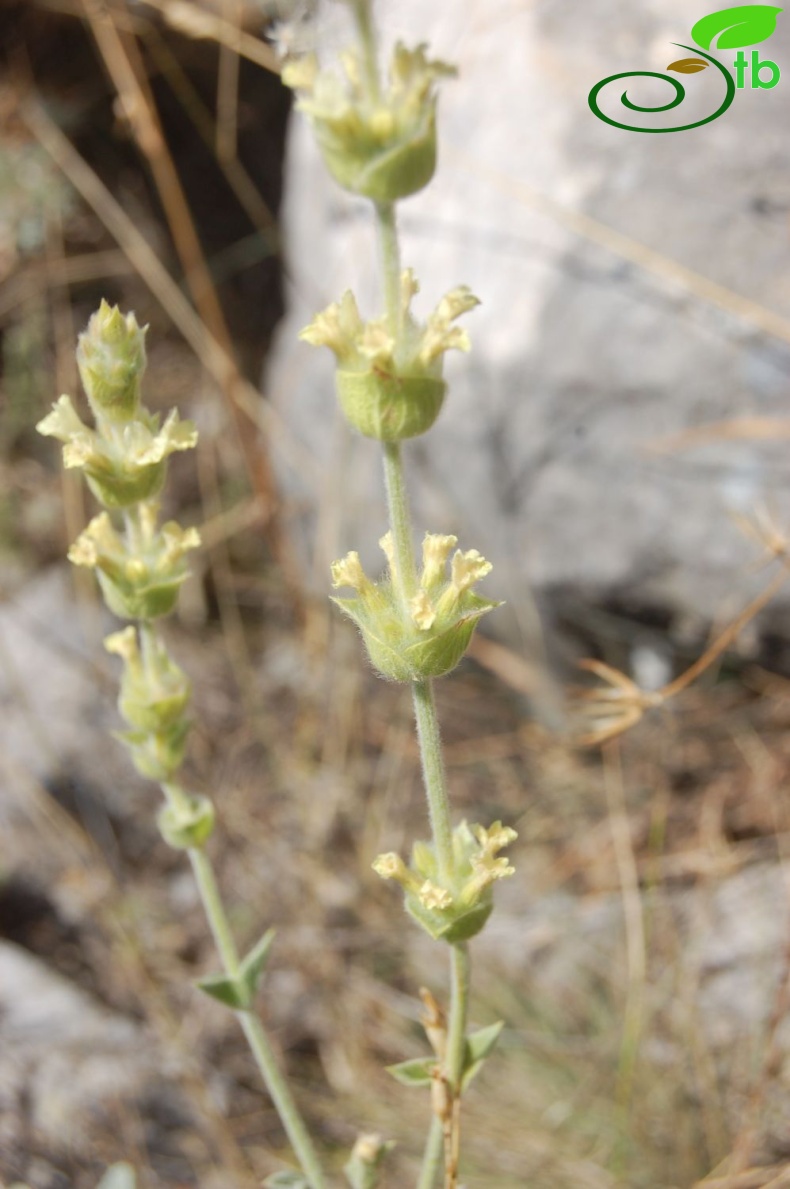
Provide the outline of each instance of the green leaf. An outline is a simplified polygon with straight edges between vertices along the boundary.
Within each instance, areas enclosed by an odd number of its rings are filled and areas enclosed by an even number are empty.
[[[465,1062],[481,1060],[485,1059],[493,1049],[500,1035],[504,1024],[502,1020],[468,1035],[466,1042]]]
[[[702,59],[698,58],[685,58],[672,63],[665,69],[680,73],[695,73],[707,68],[709,63]]]
[[[116,1163],[108,1169],[98,1184],[96,1189],[136,1189],[136,1177],[134,1168],[129,1163]]]
[[[718,11],[705,16],[694,25],[691,31],[692,39],[704,49],[732,49],[757,44],[769,38],[775,32],[777,16],[784,10],[775,6],[756,4],[754,5],[742,5]]]
[[[248,1010],[251,1005],[251,1001],[246,984],[238,979],[234,979],[226,975],[211,975],[196,981],[196,986],[210,997],[235,1010]]]
[[[263,1183],[265,1189],[310,1189],[309,1182],[301,1172],[296,1170],[282,1170],[268,1177]]]
[[[241,963],[239,974],[239,978],[246,990],[248,1002],[251,1006],[255,998],[262,973],[265,967],[275,935],[275,929],[269,929],[255,946],[250,950]]]
[[[400,1083],[407,1086],[427,1086],[431,1084],[437,1064],[433,1057],[408,1060],[385,1068]]]
[[[503,1022],[499,1021],[468,1036],[466,1042],[464,1063],[461,1083],[461,1087],[464,1091],[482,1067],[485,1060],[494,1048],[503,1027]]]

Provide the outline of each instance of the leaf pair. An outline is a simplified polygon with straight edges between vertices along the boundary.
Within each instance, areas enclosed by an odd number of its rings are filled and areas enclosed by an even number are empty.
[[[466,1039],[464,1061],[460,1089],[464,1091],[479,1071],[485,1060],[494,1048],[503,1027],[504,1022],[500,1021],[469,1035]],[[412,1059],[387,1067],[387,1071],[401,1084],[412,1087],[429,1086],[433,1080],[438,1066],[434,1057]]]
[[[197,981],[196,985],[208,995],[236,1011],[249,1011],[253,1006],[261,976],[265,967],[275,934],[271,928],[249,952],[241,962],[238,974],[234,976],[223,974],[211,975]]]

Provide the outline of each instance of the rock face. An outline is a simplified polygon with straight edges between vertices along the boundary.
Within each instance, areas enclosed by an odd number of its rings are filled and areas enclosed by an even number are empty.
[[[790,369],[790,276],[786,224],[790,195],[782,90],[741,89],[728,112],[700,129],[657,136],[617,130],[591,115],[586,97],[597,80],[627,70],[665,71],[710,3],[647,0],[626,10],[616,1],[557,0],[550,5],[514,5],[508,0],[467,0],[460,22],[458,3],[395,0],[379,6],[385,37],[429,42],[433,53],[459,64],[460,78],[443,86],[440,104],[441,160],[435,183],[400,206],[404,264],[416,266],[425,313],[451,285],[467,282],[485,303],[466,322],[473,340],[473,355],[451,361],[451,394],[433,432],[407,447],[418,531],[457,531],[464,545],[479,547],[496,563],[495,594],[519,605],[528,586],[540,596],[561,588],[584,592],[592,602],[624,591],[643,603],[709,618],[729,592],[739,604],[752,589],[743,569],[757,554],[729,518],[771,492],[780,502],[780,443],[737,438],[665,453],[649,449],[659,438],[735,417],[783,417]],[[310,511],[308,541],[314,542],[317,511],[321,552],[334,555],[352,546],[373,553],[385,521],[376,444],[349,437],[334,407],[331,354],[294,343],[296,332],[324,305],[352,286],[365,313],[379,313],[377,265],[369,210],[330,182],[303,121],[293,119],[288,154],[285,235],[291,280],[290,305],[265,387],[290,431],[283,480]],[[723,76],[711,69],[704,76],[683,77],[693,119],[716,110]],[[759,51],[790,70],[780,29]],[[669,85],[654,91],[633,91],[636,101],[664,103]],[[605,109],[617,115],[617,86]]]
[[[82,1152],[93,1121],[98,1115],[111,1116],[119,1101],[129,1102],[155,1074],[156,1062],[140,1028],[130,1021],[103,1010],[84,993],[20,948],[0,941],[0,1111],[8,1129],[4,1138],[10,1149],[25,1133],[17,1122],[17,1111],[26,1113],[26,1126],[56,1151]]]

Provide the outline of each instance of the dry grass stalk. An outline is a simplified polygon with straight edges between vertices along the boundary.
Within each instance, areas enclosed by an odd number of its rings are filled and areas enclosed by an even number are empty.
[[[663,705],[686,689],[726,651],[749,622],[769,604],[790,576],[790,562],[785,558],[781,568],[766,588],[754,598],[693,664],[675,679],[656,691],[644,691],[627,675],[601,661],[589,659],[580,662],[580,667],[600,677],[607,686],[573,691],[575,699],[589,728],[576,738],[578,746],[592,746],[605,743],[624,733],[641,720],[647,710]],[[771,546],[776,557],[776,538],[771,537]]]

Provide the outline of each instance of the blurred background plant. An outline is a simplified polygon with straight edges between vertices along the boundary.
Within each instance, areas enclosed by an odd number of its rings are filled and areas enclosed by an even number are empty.
[[[186,983],[212,968],[196,901],[151,824],[151,792],[106,741],[116,722],[111,664],[96,658],[108,622],[59,560],[90,517],[31,429],[61,391],[74,390],[73,340],[104,293],[151,324],[150,386],[158,409],[178,404],[201,428],[198,468],[174,466],[166,515],[205,524],[202,570],[185,588],[172,642],[198,690],[193,772],[222,793],[229,842],[216,857],[241,939],[254,942],[264,905],[287,940],[271,978],[270,1023],[323,1145],[348,1150],[356,1124],[394,1136],[392,1184],[411,1179],[424,1109],[380,1070],[421,1047],[415,986],[446,990],[417,931],[390,935],[391,900],[369,867],[375,855],[419,833],[423,811],[408,703],[359,664],[357,641],[312,594],[369,500],[375,472],[313,404],[330,389],[304,375],[304,354],[283,354],[259,398],[259,370],[284,303],[280,223],[286,221],[289,313],[298,327],[348,283],[349,234],[370,232],[360,215],[307,180],[295,128],[290,143],[290,201],[281,206],[288,95],[268,68],[267,13],[256,6],[20,4],[2,7],[2,160],[36,161],[34,191],[13,203],[42,228],[38,244],[3,235],[0,479],[2,530],[0,819],[0,1178],[36,1189],[91,1188],[119,1154],[135,1163],[142,1185],[251,1185],[280,1168],[287,1144],[273,1113],[263,1111],[244,1045]],[[788,634],[781,598],[688,691],[637,724],[603,765],[550,732],[573,655],[592,655],[650,693],[674,680],[769,579],[748,572],[758,553],[722,514],[727,501],[748,512],[767,487],[784,525],[788,316],[784,264],[788,186],[781,118],[746,101],[690,152],[684,137],[641,137],[652,149],[589,132],[577,110],[593,80],[644,57],[651,39],[674,40],[688,7],[644,2],[625,41],[612,33],[619,7],[476,5],[459,32],[456,4],[440,9],[436,51],[460,64],[476,110],[447,104],[446,187],[487,216],[461,223],[414,200],[404,230],[433,244],[442,287],[456,282],[439,249],[463,244],[470,283],[486,295],[475,337],[485,360],[473,377],[487,444],[486,467],[464,477],[462,496],[482,513],[493,493],[513,510],[492,561],[505,574],[511,555],[529,557],[534,590],[515,566],[503,595],[519,621],[501,640],[482,634],[473,661],[439,694],[453,793],[461,813],[515,823],[517,876],[502,888],[501,925],[478,943],[474,1022],[507,1019],[497,1064],[469,1090],[468,1184],[683,1189],[718,1166],[708,1185],[764,1186],[786,1174],[786,1117]],[[505,112],[484,82],[494,60],[520,134],[538,137],[544,150],[510,139],[505,166],[491,164]],[[162,145],[175,167],[223,320],[191,254]],[[510,317],[518,345],[484,322],[489,309],[502,321],[505,274],[521,287]],[[516,444],[534,443],[530,517],[522,507]],[[424,497],[443,512],[452,489],[453,463]],[[415,15],[383,12],[386,34],[415,35]],[[435,430],[439,449],[449,449],[457,416],[448,407]],[[278,39],[310,43],[311,23],[293,18]],[[634,526],[644,541],[629,571],[621,563]],[[536,599],[547,628],[545,664],[533,626]],[[308,554],[296,529],[306,519],[319,526]],[[329,244],[331,269],[310,243],[310,226]],[[487,370],[499,358],[512,410]],[[34,403],[17,419],[13,382]],[[555,541],[566,568],[540,567]],[[679,565],[667,542],[692,539]],[[490,121],[487,139],[474,141],[475,118]],[[341,1103],[330,1110],[324,1077]],[[694,581],[699,598],[676,597]]]

